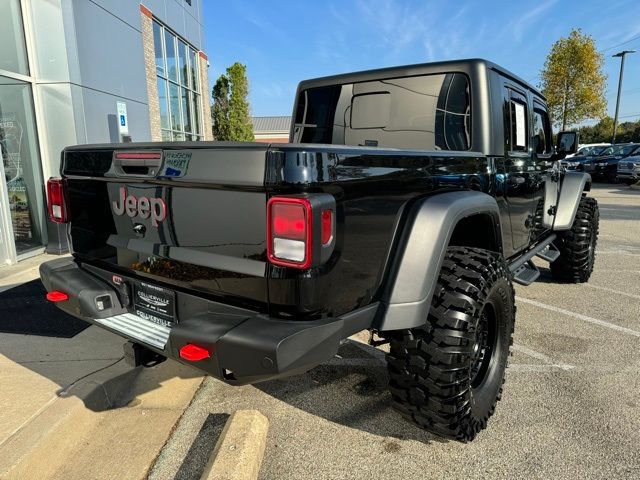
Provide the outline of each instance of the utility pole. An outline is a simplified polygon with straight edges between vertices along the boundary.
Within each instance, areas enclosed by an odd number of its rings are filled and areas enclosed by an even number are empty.
[[[615,57],[620,57],[621,59],[620,71],[618,87],[615,113],[613,131],[612,144],[615,144],[617,129],[618,116],[619,112],[620,99],[624,68],[625,56],[627,54],[636,52],[636,50],[624,50],[612,56]]]

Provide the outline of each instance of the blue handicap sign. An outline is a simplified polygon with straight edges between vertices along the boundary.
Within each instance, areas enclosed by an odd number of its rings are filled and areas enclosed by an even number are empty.
[[[125,115],[120,115],[120,124],[121,126],[125,126],[126,124]]]

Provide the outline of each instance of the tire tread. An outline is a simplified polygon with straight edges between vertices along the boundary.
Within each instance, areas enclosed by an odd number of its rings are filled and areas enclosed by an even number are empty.
[[[593,271],[595,258],[595,252],[599,230],[599,212],[597,200],[592,197],[583,196],[580,201],[573,224],[571,229],[560,234],[556,246],[560,252],[559,258],[550,265],[552,276],[557,280],[563,283],[583,283],[588,281]],[[593,246],[593,255],[590,254],[591,235],[595,235],[595,242]]]
[[[449,247],[444,260],[426,324],[422,327],[390,333],[390,352],[387,357],[393,405],[404,417],[431,432],[444,437],[466,442],[470,441],[485,427],[501,396],[504,379],[504,369],[496,398],[482,417],[476,417],[472,412],[472,397],[470,371],[471,351],[475,336],[475,326],[490,289],[501,278],[507,279],[505,293],[512,307],[507,322],[509,339],[503,367],[506,368],[506,358],[511,345],[515,318],[515,296],[509,272],[502,258],[495,253],[480,249],[463,247]]]

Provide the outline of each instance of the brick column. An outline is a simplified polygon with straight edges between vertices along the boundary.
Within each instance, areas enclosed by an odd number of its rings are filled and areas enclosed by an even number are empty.
[[[150,127],[152,141],[162,141],[159,98],[157,84],[153,30],[152,12],[140,3],[141,19],[141,27],[143,46],[147,90]]]
[[[204,137],[204,140],[210,141],[213,140],[211,110],[211,93],[209,89],[208,74],[208,65],[207,67],[208,58],[204,52],[200,51],[199,54],[199,60],[198,64],[200,79],[200,86],[202,105],[202,121]]]

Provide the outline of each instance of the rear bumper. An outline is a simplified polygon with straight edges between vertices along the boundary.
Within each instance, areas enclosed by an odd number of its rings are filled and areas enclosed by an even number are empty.
[[[168,357],[193,366],[213,376],[232,384],[248,384],[303,372],[333,357],[337,352],[341,340],[372,325],[378,305],[373,304],[340,317],[311,321],[283,320],[180,292],[176,292],[179,321],[171,326],[159,325],[130,312],[127,284],[130,279],[120,276],[125,282],[118,285],[110,281],[113,273],[87,265],[79,265],[71,259],[60,259],[42,264],[40,268],[41,279],[48,292],[58,290],[68,294],[69,300],[56,303],[57,307],[76,317],[106,329]],[[193,344],[204,348],[212,354],[207,359],[191,362],[180,358],[180,349],[187,344]],[[103,309],[99,311],[97,299],[102,302]]]

